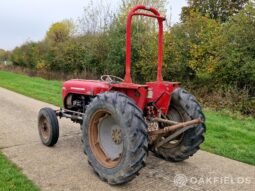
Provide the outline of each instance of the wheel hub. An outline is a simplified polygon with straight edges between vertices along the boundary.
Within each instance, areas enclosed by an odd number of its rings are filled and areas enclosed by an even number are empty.
[[[46,119],[42,119],[40,122],[40,125],[39,125],[42,137],[46,140],[48,139],[49,135],[49,125]]]
[[[122,140],[121,133],[120,129],[113,129],[112,132],[112,139],[114,143],[118,145],[121,144]]]

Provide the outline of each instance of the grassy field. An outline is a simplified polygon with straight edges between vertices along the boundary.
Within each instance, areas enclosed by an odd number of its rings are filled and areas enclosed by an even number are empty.
[[[17,167],[6,159],[4,155],[0,153],[0,191],[35,191],[40,189],[31,182],[33,181],[28,180]]]
[[[24,95],[56,105],[60,105],[61,103],[61,90],[62,82],[58,81],[54,81],[46,80],[39,78],[33,78],[23,75],[16,74],[10,72],[0,71],[0,86],[14,91]]]
[[[250,164],[255,165],[255,119],[247,118],[241,118],[231,117],[221,112],[217,112],[207,109],[205,110],[207,130],[205,142],[202,146],[202,149],[216,154],[240,161]],[[0,86],[17,92],[33,98],[57,105],[61,105],[61,88],[62,82],[58,81],[49,81],[44,79],[38,78],[33,78],[26,76],[3,71],[0,71]]]
[[[255,165],[255,119],[247,118],[243,118],[239,119],[228,116],[219,112],[211,111],[207,109],[205,112],[206,118],[206,122],[207,130],[204,144],[202,144],[202,149],[210,152],[236,160],[244,162],[250,164]]]

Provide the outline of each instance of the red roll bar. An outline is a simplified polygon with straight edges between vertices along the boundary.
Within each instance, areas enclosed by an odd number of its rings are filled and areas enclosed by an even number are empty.
[[[138,15],[140,15],[155,18],[158,20],[159,29],[158,42],[158,57],[157,76],[157,81],[161,81],[163,80],[162,75],[162,66],[163,46],[163,22],[165,19],[165,17],[162,17],[158,11],[154,8],[141,5],[137,5],[132,9],[131,10],[128,14],[126,26],[126,64],[125,77],[124,82],[128,83],[132,83],[130,72],[131,58],[131,27],[132,17]],[[146,10],[151,12],[154,14],[150,14],[141,12],[135,12],[138,10]]]

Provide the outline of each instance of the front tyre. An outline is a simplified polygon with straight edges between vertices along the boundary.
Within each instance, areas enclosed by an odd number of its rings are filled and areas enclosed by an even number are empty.
[[[199,146],[204,140],[204,135],[206,128],[204,123],[205,118],[200,106],[193,95],[192,95],[182,88],[177,88],[172,94],[172,98],[171,103],[169,109],[168,115],[167,115],[169,119],[175,121],[182,122],[199,118],[204,122],[194,126],[193,128],[189,129],[179,136],[167,143],[161,146],[155,150],[152,151],[156,153],[157,157],[158,156],[165,159],[170,161],[177,162],[187,159],[199,150]],[[161,139],[166,138],[169,134],[165,137],[161,137]]]
[[[122,184],[130,181],[138,175],[138,171],[144,166],[148,150],[148,142],[146,130],[147,127],[143,119],[143,112],[137,107],[133,101],[124,94],[117,92],[106,92],[96,96],[87,108],[83,122],[83,128],[84,151],[87,155],[89,163],[101,179],[111,184]]]
[[[57,143],[59,136],[59,126],[56,114],[54,110],[50,108],[43,108],[39,111],[38,118],[38,129],[40,138],[43,144],[50,147],[55,145]]]

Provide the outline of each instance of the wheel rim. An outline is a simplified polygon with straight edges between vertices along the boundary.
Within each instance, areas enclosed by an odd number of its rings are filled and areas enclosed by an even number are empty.
[[[45,118],[47,117],[42,116],[39,121],[39,128],[41,136],[43,139],[44,140],[48,140],[50,135],[50,125],[47,119]]]
[[[89,125],[88,131],[89,137],[89,141],[90,147],[97,161],[103,166],[107,168],[113,168],[117,166],[119,164],[123,150],[123,144],[121,128],[109,112],[105,110],[100,110],[96,112],[95,112],[91,118]]]
[[[171,107],[170,112],[169,110],[169,114],[168,116],[169,120],[180,122],[184,122],[184,119],[180,112],[174,107]],[[180,144],[181,140],[182,141],[184,133],[181,134],[177,137],[174,139],[163,145],[161,146],[164,148],[173,148]],[[170,135],[169,133],[168,135],[167,135],[161,138],[164,139]]]

